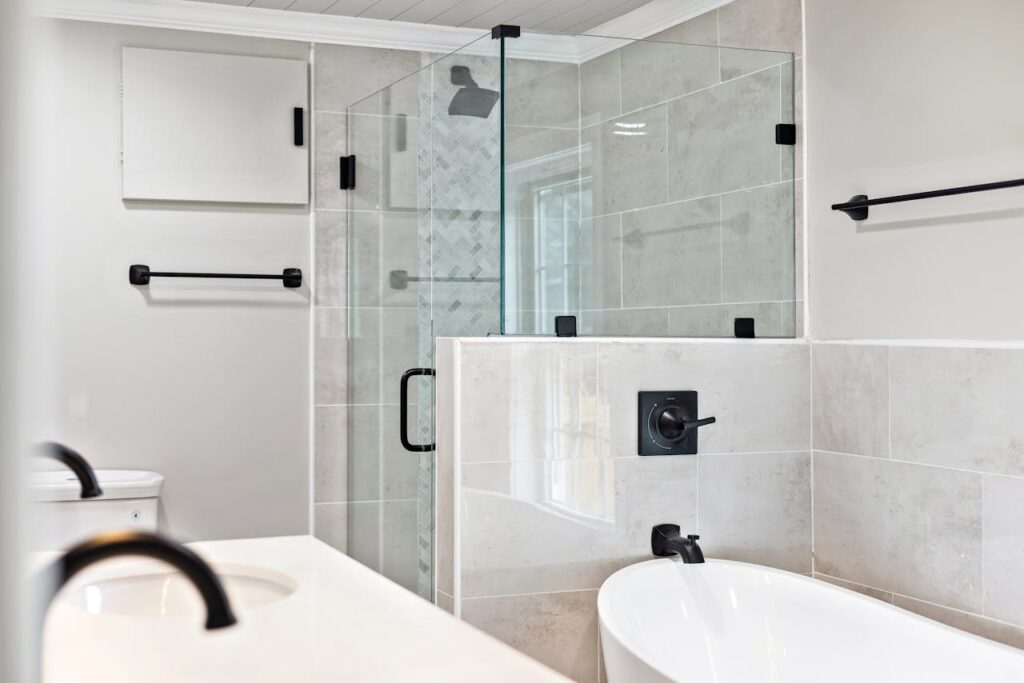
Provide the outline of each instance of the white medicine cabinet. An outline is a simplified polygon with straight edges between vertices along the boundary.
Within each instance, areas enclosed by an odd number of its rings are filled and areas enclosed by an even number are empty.
[[[305,204],[309,201],[308,64],[301,60],[132,48],[122,48],[122,150],[123,199],[275,204]]]

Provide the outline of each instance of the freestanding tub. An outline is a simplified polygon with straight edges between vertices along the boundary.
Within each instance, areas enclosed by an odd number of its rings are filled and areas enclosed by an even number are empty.
[[[636,564],[614,573],[600,588],[598,603],[603,652],[609,683],[663,683],[667,681],[730,683],[784,682],[790,683],[917,682],[939,683],[1024,682],[1024,652],[968,634],[877,600],[809,577],[745,563],[719,560],[687,565],[673,557]]]

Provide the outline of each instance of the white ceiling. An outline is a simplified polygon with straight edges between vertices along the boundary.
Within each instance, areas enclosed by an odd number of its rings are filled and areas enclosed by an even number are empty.
[[[582,33],[649,3],[651,0],[193,0],[201,2],[341,16],[355,16],[367,18],[486,29],[498,24],[515,24],[527,29],[567,33]]]

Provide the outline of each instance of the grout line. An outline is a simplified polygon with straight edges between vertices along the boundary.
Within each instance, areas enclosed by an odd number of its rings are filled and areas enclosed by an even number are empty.
[[[754,185],[716,193],[696,196],[678,200],[669,201],[662,203],[643,206],[620,211],[616,211],[599,214],[594,214],[589,218],[597,218],[610,216],[618,214],[634,213],[655,208],[661,208],[674,205],[703,200],[721,197],[727,195],[767,188],[796,182],[787,178],[786,180],[768,182],[758,185]]]
[[[960,472],[982,476],[997,476],[1016,480],[1024,479],[1024,474],[1019,475],[988,471],[970,469],[924,462],[857,454],[825,449],[813,449],[817,452],[827,454],[874,460],[881,462],[887,462]]]
[[[814,467],[815,457],[814,418],[815,412],[814,389],[814,352],[813,345],[808,345],[809,371],[808,376],[809,414],[808,419],[809,439],[811,448],[810,455],[810,467],[809,471],[810,483],[810,511],[811,553],[811,565],[812,575],[815,570],[816,561],[815,544],[815,504]]]
[[[560,459],[545,458],[479,461],[463,462],[462,468],[480,465],[525,465],[530,464],[543,465],[547,463],[588,462],[618,460],[636,460],[640,456],[634,455],[599,457],[583,457]],[[691,456],[645,456],[649,457],[705,457],[724,458],[748,456],[787,455],[796,455],[804,453],[811,453],[811,449],[797,449],[786,450],[760,451],[746,451],[703,453]]]
[[[888,423],[887,427],[888,435],[888,440],[886,458],[893,459],[892,435],[893,423],[892,380],[892,347],[886,347],[886,360],[887,370],[886,387],[887,415]]]
[[[600,590],[600,586],[596,588],[586,588],[559,590],[501,594],[495,595],[478,596],[462,598],[462,602],[494,599],[519,597],[538,596],[556,594],[585,593],[589,592],[596,593]]]

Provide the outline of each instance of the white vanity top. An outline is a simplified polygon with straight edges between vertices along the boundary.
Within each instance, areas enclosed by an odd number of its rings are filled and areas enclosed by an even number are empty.
[[[272,604],[236,609],[238,625],[218,631],[203,631],[204,610],[198,594],[190,595],[194,604],[182,608],[183,600],[167,611],[176,616],[152,617],[92,613],[58,596],[49,612],[45,637],[45,683],[154,683],[192,681],[221,681],[290,683],[351,682],[566,681],[560,675],[448,614],[310,536],[302,536],[193,543],[188,545],[213,565],[229,573],[231,565],[257,568],[272,576],[287,575],[295,587],[294,593]],[[74,587],[124,573],[127,567],[155,569],[160,563],[135,559],[97,564],[84,572],[65,588],[65,598],[77,594]]]

